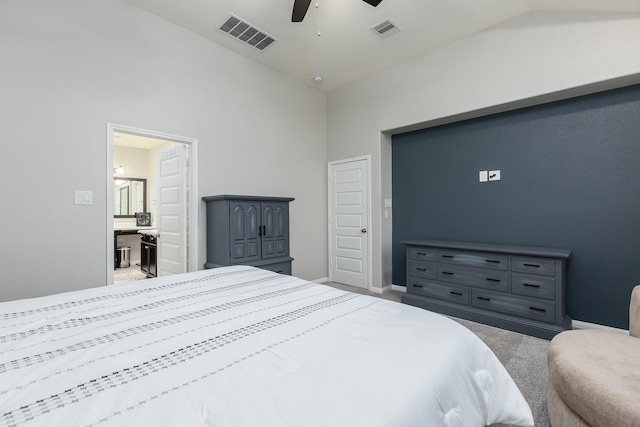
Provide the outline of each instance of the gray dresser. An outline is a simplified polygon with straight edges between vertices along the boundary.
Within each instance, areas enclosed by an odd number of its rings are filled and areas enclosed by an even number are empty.
[[[207,260],[204,268],[213,268],[230,265],[250,265],[284,274],[291,275],[293,258],[289,255],[289,203],[295,198],[228,195],[205,196],[206,208]]]
[[[407,292],[402,298],[402,302],[434,311],[546,339],[550,339],[559,332],[571,328],[571,319],[565,312],[566,264],[572,250],[565,249],[427,240],[403,241],[406,246]]]

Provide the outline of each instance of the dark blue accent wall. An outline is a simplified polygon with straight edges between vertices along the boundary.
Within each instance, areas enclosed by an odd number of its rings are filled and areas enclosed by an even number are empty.
[[[568,248],[574,250],[568,265],[567,312],[574,319],[628,329],[628,312],[631,289],[640,282],[640,85],[624,88],[397,135],[392,139],[393,173],[393,283],[405,284],[405,250],[402,240],[421,238]],[[501,170],[501,181],[480,183],[478,177],[479,170]]]

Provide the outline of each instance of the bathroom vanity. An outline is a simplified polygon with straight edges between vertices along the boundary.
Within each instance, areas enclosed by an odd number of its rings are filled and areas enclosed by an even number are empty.
[[[127,242],[123,245],[124,236],[137,235],[141,235],[140,244],[141,242],[141,261],[143,260],[144,254],[142,241],[143,233],[148,233],[155,236],[153,244],[157,245],[157,230],[151,227],[121,226],[116,227],[118,228],[114,228],[114,269],[118,268],[119,265],[118,260],[118,247],[125,246],[130,246],[132,251],[136,256],[132,258],[137,261],[137,242],[135,251],[134,252],[132,238],[129,238]],[[154,276],[155,278],[155,267],[156,261],[155,250],[153,254]]]
[[[142,272],[146,273],[147,277],[157,277],[157,241],[158,235],[156,230],[141,231],[138,232],[141,234],[141,262],[140,267]]]

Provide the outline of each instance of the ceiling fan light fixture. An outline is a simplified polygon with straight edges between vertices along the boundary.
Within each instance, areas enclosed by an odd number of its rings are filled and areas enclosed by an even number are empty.
[[[294,0],[291,22],[302,22],[308,10],[312,0]],[[380,4],[382,0],[362,0],[371,6],[376,7]],[[315,0],[315,7],[318,8],[319,6],[318,0]]]

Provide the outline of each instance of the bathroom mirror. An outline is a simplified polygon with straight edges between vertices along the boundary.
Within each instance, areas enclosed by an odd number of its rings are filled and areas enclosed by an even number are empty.
[[[148,211],[146,202],[147,194],[147,179],[137,178],[114,177],[113,196],[113,210],[115,218],[135,218],[135,213]]]

